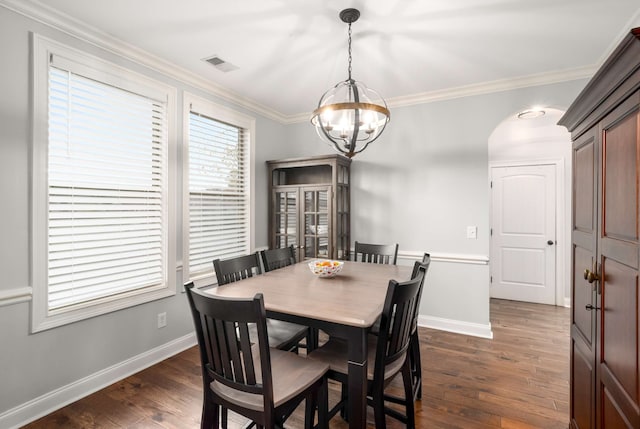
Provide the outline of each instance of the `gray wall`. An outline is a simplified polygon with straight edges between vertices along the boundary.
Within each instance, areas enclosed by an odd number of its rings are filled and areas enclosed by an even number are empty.
[[[205,97],[256,118],[255,175],[261,180],[256,180],[256,244],[267,244],[265,166],[264,161],[269,158],[269,148],[272,142],[281,142],[286,134],[284,126],[148,69],[22,16],[0,6],[0,56],[3,60],[0,84],[0,228],[0,298],[10,291],[30,286],[29,272],[30,160],[30,32],[35,32],[178,87],[177,134],[180,160],[182,140],[182,90]],[[171,297],[35,334],[30,334],[30,306],[28,302],[0,306],[0,426],[4,428],[1,415],[15,407],[48,393],[181,338],[193,332],[193,325],[184,293]],[[156,316],[158,312],[167,312],[168,327],[157,329]],[[181,173],[179,168],[177,205],[178,221],[182,210]],[[182,230],[177,228],[177,259],[182,260]],[[182,284],[181,272],[169,277],[178,284]]]
[[[449,321],[489,326],[488,296],[488,265],[452,262],[451,254],[487,257],[488,247],[487,140],[493,129],[508,115],[530,104],[548,103],[566,107],[586,82],[580,81],[497,93],[393,109],[391,122],[381,139],[355,158],[352,172],[353,240],[380,242],[399,242],[404,263],[409,263],[418,252],[429,251],[439,256],[431,268],[421,310],[426,323]],[[193,331],[184,293],[172,297],[31,335],[29,331],[29,302],[0,306],[0,423],[3,414],[44,395],[184,337]],[[0,56],[3,60],[0,84],[0,220],[0,293],[29,286],[29,183],[30,85],[29,32],[33,31],[166,82],[179,88],[178,107],[183,89],[224,104],[228,103],[87,43],[0,7]],[[267,246],[267,189],[264,160],[327,153],[331,150],[320,142],[308,122],[285,126],[237,107],[241,112],[257,118],[255,160],[256,194],[256,220],[255,245]],[[478,240],[467,240],[465,236],[466,225],[478,225]],[[167,311],[168,327],[156,329],[156,314]],[[178,114],[178,144],[181,144],[182,123]],[[178,229],[178,256],[181,260],[181,233]],[[175,282],[182,283],[181,273],[176,273]],[[181,212],[180,194],[177,209]]]
[[[488,140],[494,129],[507,117],[530,106],[540,105],[566,109],[584,86],[586,79],[549,85],[513,90],[391,109],[391,120],[381,137],[355,158],[352,165],[352,241],[379,242],[399,242],[401,253],[412,255],[427,251],[436,256],[428,275],[421,308],[423,325],[443,327],[458,322],[462,331],[465,323],[489,325],[489,266],[475,264],[473,259],[453,263],[447,258],[451,253],[486,258],[489,254]],[[332,149],[320,141],[314,129],[306,122],[288,126],[286,141],[291,143],[292,155],[301,156],[312,153],[328,153]],[[466,226],[478,226],[478,239],[466,239]]]

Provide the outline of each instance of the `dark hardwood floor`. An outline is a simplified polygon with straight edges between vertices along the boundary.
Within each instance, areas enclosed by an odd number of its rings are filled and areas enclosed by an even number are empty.
[[[491,320],[494,339],[488,340],[424,328],[420,328],[423,375],[423,399],[416,403],[416,420],[418,428],[451,429],[499,428],[508,429],[567,429],[569,417],[569,309],[557,307],[500,300],[491,300]],[[76,402],[30,424],[25,428],[159,428],[180,429],[199,428],[201,405],[201,380],[197,349],[192,348]],[[303,428],[302,414],[298,411],[287,421],[286,428]],[[345,429],[349,426],[338,416],[331,421],[331,429]],[[230,427],[240,427],[245,420],[233,415]],[[404,426],[388,417],[388,427],[392,429]],[[331,385],[331,397],[338,395],[338,386]],[[394,382],[392,389],[402,392],[400,382]],[[370,412],[369,427],[373,427],[373,416]]]

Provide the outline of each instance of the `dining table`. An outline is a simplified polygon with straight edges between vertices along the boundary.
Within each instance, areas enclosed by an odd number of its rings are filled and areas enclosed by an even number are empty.
[[[411,266],[379,264],[345,261],[341,271],[334,277],[325,278],[315,275],[308,266],[308,260],[225,285],[207,289],[206,292],[219,297],[252,298],[258,293],[263,293],[265,307],[268,317],[295,323],[321,330],[332,336],[346,340],[348,344],[348,416],[350,429],[366,429],[366,400],[367,378],[367,340],[368,334],[377,319],[381,315],[390,278],[403,282],[411,277]]]

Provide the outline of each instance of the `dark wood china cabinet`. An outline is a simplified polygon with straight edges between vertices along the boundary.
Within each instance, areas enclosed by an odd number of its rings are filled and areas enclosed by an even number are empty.
[[[640,320],[639,316],[640,300],[639,277],[640,255],[640,199],[640,27],[629,33],[583,90],[560,121],[572,133],[573,147],[572,292],[570,402],[571,429],[597,429],[640,428]]]
[[[293,245],[296,250],[298,260],[314,258],[349,259],[350,241],[350,159],[336,154],[313,157],[267,161],[270,193],[269,214],[269,248],[281,248]]]

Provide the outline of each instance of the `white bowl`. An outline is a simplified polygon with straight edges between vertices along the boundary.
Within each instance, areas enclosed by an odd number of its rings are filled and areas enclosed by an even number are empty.
[[[308,263],[309,268],[311,272],[318,276],[322,278],[328,278],[333,277],[339,273],[342,269],[344,263],[343,261],[329,260],[316,260]]]

